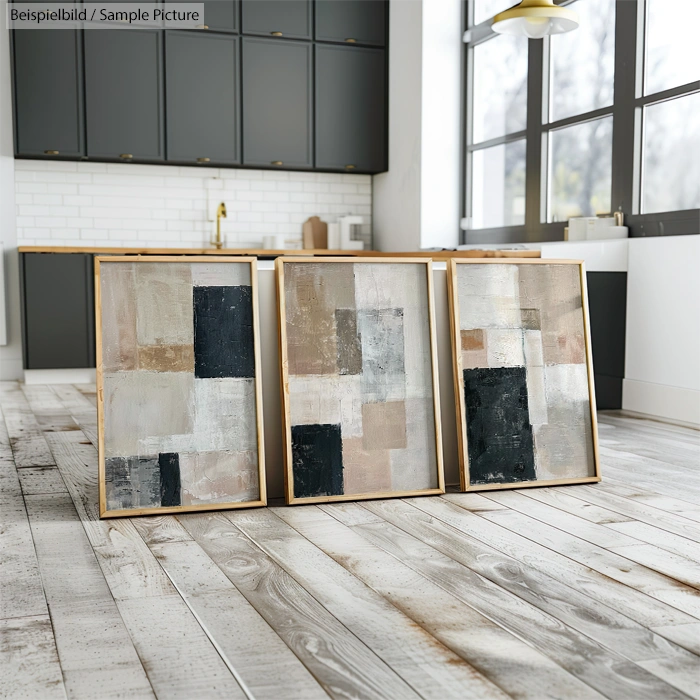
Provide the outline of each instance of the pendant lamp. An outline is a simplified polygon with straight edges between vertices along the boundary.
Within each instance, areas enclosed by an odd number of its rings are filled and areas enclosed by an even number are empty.
[[[552,0],[522,0],[518,5],[496,15],[493,20],[492,29],[498,33],[527,37],[533,39],[538,39],[548,35],[562,33],[574,30],[579,26],[578,16],[574,11],[564,7],[556,6]]]

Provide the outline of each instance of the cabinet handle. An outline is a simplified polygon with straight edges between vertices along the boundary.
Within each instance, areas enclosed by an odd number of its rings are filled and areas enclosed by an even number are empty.
[[[54,155],[59,155],[59,151],[57,150],[45,150],[44,153],[45,155],[49,155],[53,156]]]
[[[273,36],[280,37],[278,36],[283,36],[283,33],[279,31],[273,31],[269,33]]]
[[[209,26],[205,24],[201,24],[203,25],[198,25],[194,28],[205,30],[209,30]]]
[[[271,165],[279,166],[283,165],[283,161],[276,160],[278,161],[271,161]]]
[[[133,157],[133,155],[128,153],[124,153],[119,155],[119,157],[126,160],[134,158]]]
[[[346,170],[351,170],[356,168],[357,167],[353,164],[347,164],[345,167]]]
[[[206,163],[210,162],[211,159],[208,157],[201,157],[196,159],[198,163]]]
[[[356,43],[357,40],[353,38],[346,38],[345,41],[347,43]]]

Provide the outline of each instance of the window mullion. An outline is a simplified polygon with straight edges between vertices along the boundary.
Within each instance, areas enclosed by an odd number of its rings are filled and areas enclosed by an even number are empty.
[[[644,0],[617,0],[616,5],[615,38],[615,56],[612,161],[612,182],[611,207],[614,212],[620,209],[626,214],[636,214],[639,184],[639,151],[641,147],[641,117],[635,106],[635,100],[640,81],[642,68],[641,61],[643,42],[643,23],[638,21],[639,13],[643,11]]]
[[[545,78],[544,65],[544,40],[528,40],[528,46],[527,113],[526,132],[527,136],[526,145],[526,189],[525,216],[526,240],[532,242],[537,242],[541,237],[542,168],[546,166],[542,158],[542,117],[544,89],[543,82]]]

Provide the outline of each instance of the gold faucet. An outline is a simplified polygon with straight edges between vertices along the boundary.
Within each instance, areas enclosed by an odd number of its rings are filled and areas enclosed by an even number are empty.
[[[215,240],[211,240],[211,244],[214,245],[217,249],[221,249],[223,246],[223,242],[221,236],[221,231],[220,227],[221,223],[221,217],[226,218],[227,216],[226,208],[225,203],[221,202],[218,206],[217,210],[216,231],[216,236]]]

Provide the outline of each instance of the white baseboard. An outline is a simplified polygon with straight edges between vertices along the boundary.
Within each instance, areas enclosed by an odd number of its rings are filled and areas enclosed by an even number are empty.
[[[694,427],[700,427],[700,391],[695,390],[628,379],[624,379],[622,408],[625,410],[687,424]]]
[[[27,370],[24,371],[24,380],[25,384],[82,384],[94,383],[96,380],[95,368],[80,368],[78,369],[61,369]]]

